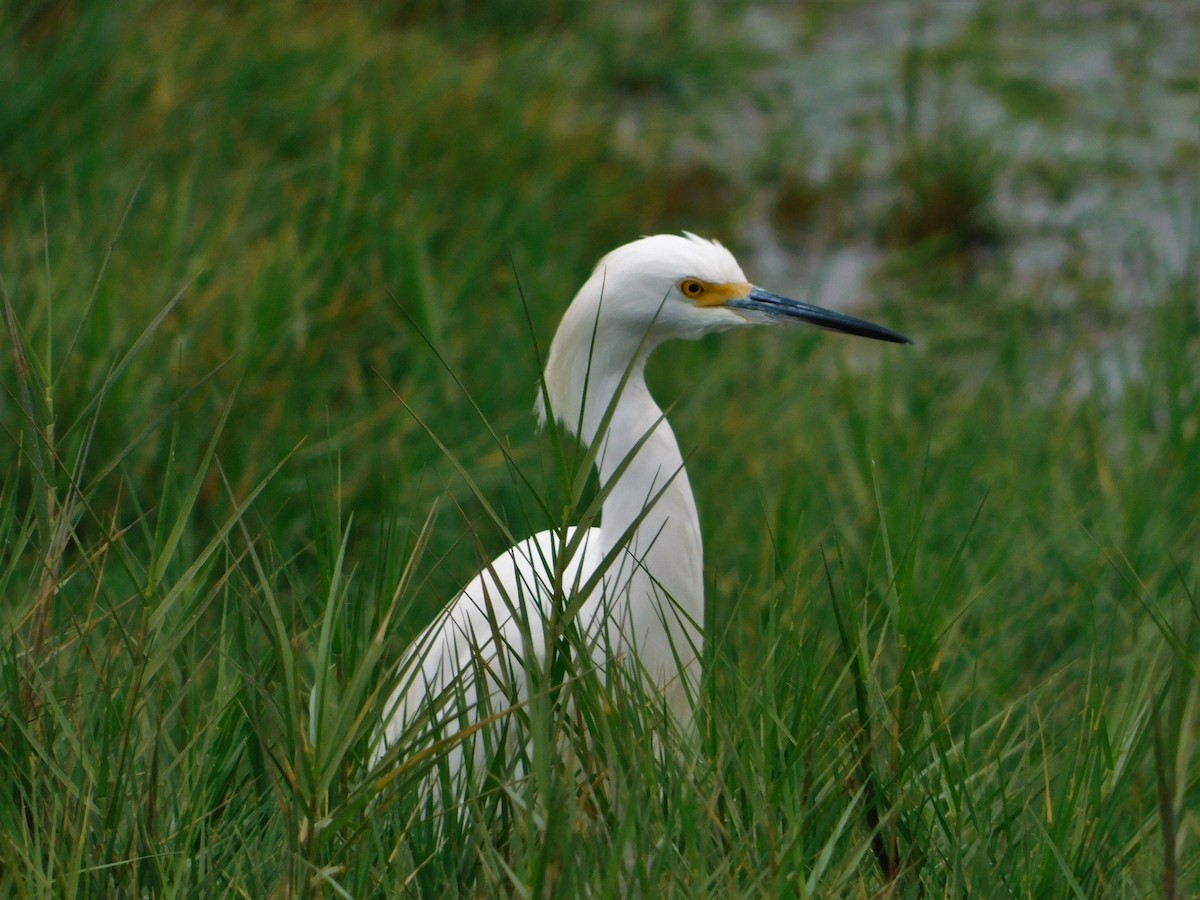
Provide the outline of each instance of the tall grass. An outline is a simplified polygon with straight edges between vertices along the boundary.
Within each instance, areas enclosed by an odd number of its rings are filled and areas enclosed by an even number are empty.
[[[599,253],[644,231],[733,226],[690,197],[691,171],[672,160],[670,129],[641,131],[641,156],[613,149],[610,119],[626,109],[668,109],[746,78],[747,55],[727,54],[715,73],[695,58],[706,24],[681,4],[670,17],[629,18],[649,49],[632,71],[620,28],[573,4],[547,4],[541,27],[497,31],[416,7],[410,18],[293,4],[234,12],[132,3],[4,7],[0,55],[0,274],[3,292],[0,518],[0,891],[9,896],[788,895],[1188,896],[1200,890],[1200,567],[1198,269],[1143,271],[1149,308],[1090,313],[1086,330],[1012,274],[999,230],[993,258],[943,261],[929,245],[892,247],[876,281],[880,319],[918,338],[913,351],[883,354],[819,335],[733,335],[661,350],[648,374],[687,452],[707,544],[707,642],[696,737],[677,735],[658,697],[633,680],[568,670],[574,706],[552,704],[553,686],[516,714],[534,738],[485,762],[498,777],[429,808],[420,790],[447,748],[397,748],[392,766],[369,771],[370,744],[406,643],[510,535],[573,524],[597,495],[594,483],[562,476],[572,446],[532,429],[537,359],[570,295]],[[901,145],[895,171],[932,166],[900,201],[910,222],[942,163]],[[1100,289],[1081,273],[1064,273],[1082,296]]]

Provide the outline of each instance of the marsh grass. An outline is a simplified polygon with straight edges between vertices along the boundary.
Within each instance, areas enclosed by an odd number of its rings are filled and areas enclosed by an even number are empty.
[[[682,441],[705,529],[709,621],[695,737],[677,735],[658,695],[568,659],[510,716],[532,739],[484,758],[491,777],[461,799],[432,801],[420,790],[462,734],[449,728],[440,747],[417,734],[378,771],[366,765],[404,647],[461,583],[514,537],[578,522],[599,497],[585,457],[561,435],[533,435],[536,352],[596,256],[636,233],[688,226],[687,210],[655,206],[655,188],[675,175],[668,164],[634,165],[603,141],[612,98],[630,90],[575,5],[556,5],[556,28],[492,38],[458,34],[453,18],[425,27],[299,5],[276,11],[175,8],[52,4],[4,32],[3,162],[0,537],[0,892],[12,896],[845,895],[1188,896],[1200,890],[1200,588],[1200,404],[1196,269],[1144,272],[1152,306],[1114,315],[1137,340],[1120,353],[1028,295],[998,254],[965,285],[948,265],[894,247],[877,283],[884,321],[919,339],[910,352],[882,352],[815,335],[739,335],[662,348],[648,374]],[[653,74],[693,47],[664,39],[635,90],[672,92]]]

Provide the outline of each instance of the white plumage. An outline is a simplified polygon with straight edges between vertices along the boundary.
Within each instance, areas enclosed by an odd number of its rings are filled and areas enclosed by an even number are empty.
[[[691,720],[691,700],[698,679],[704,615],[703,552],[697,511],[676,438],[646,386],[643,367],[650,352],[662,341],[751,325],[805,322],[821,327],[894,342],[908,342],[902,335],[861,320],[787,299],[751,286],[730,252],[718,243],[687,234],[650,236],[620,247],[602,258],[565,313],[552,344],[537,405],[541,421],[556,420],[587,446],[597,446],[596,463],[604,497],[599,526],[582,533],[572,529],[564,539],[549,530],[519,543],[484,568],[421,635],[405,657],[375,749],[376,763],[426,711],[463,727],[521,702],[527,664],[546,660],[545,636],[558,580],[560,604],[567,603],[597,665],[612,665],[615,657],[631,659],[664,692],[670,708],[682,723]],[[450,750],[451,771],[462,771],[462,746]],[[572,553],[559,565],[559,551]]]

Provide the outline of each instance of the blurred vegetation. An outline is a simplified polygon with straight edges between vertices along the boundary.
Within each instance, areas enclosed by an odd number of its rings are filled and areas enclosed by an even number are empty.
[[[1026,896],[1186,896],[1200,889],[1200,675],[1200,385],[1196,196],[1184,145],[1154,169],[1157,189],[1177,196],[1184,265],[1169,267],[1118,217],[1110,255],[1132,258],[1124,283],[1106,269],[1080,217],[1026,228],[1013,206],[1036,201],[1069,206],[1083,184],[1132,178],[1117,129],[1102,155],[1024,157],[996,134],[1031,120],[1053,130],[1094,111],[1071,90],[1014,67],[1003,5],[978,3],[954,38],[930,47],[936,7],[917,5],[898,38],[862,19],[888,10],[801,9],[765,38],[752,4],[591,5],[575,2],[170,4],[49,1],[0,5],[0,264],[6,323],[0,362],[0,659],[4,810],[0,815],[0,890],[13,896],[223,894],[246,896],[635,892],[686,896],[998,893]],[[699,747],[675,739],[652,699],[632,693],[615,718],[597,714],[595,743],[622,803],[578,796],[570,777],[480,799],[452,851],[418,817],[411,770],[389,782],[363,772],[369,734],[402,644],[512,532],[546,528],[534,494],[562,507],[552,452],[530,415],[539,361],[561,312],[600,254],[640,234],[686,229],[724,239],[753,270],[764,222],[781,243],[868,245],[867,314],[918,339],[907,352],[800,334],[734,335],[661,350],[649,373],[686,450],[707,543],[710,651]],[[779,69],[844,33],[864,34],[897,58],[890,95],[854,108],[852,136],[829,153],[792,110]],[[964,73],[1000,106],[1006,126],[989,131],[939,92]],[[1161,17],[1113,5],[1110,22],[1148,43],[1167,39]],[[1128,98],[1149,70],[1141,43],[1120,37],[1118,59]],[[1028,241],[1064,247],[1061,267],[1023,274]]]

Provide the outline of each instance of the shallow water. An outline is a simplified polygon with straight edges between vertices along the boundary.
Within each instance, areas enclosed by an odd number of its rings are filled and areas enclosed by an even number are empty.
[[[821,217],[807,230],[783,233],[771,218],[772,185],[764,180],[745,215],[741,242],[752,248],[744,263],[761,282],[802,293],[819,303],[845,308],[863,304],[885,253],[870,226],[884,214],[897,190],[895,159],[912,134],[964,133],[995,154],[999,164],[989,209],[1002,237],[989,258],[1005,268],[1011,289],[1068,303],[1103,286],[1115,310],[1140,308],[1161,294],[1163,283],[1195,270],[1200,232],[1200,3],[1009,4],[997,2],[819,5],[800,8],[750,4],[739,16],[740,29],[760,62],[754,94],[730,90],[708,104],[709,141],[685,135],[678,144],[681,158],[701,159],[741,183],[747,171],[798,168],[827,204],[845,202],[861,228],[824,229]],[[856,175],[849,193],[837,189],[839,167]]]

